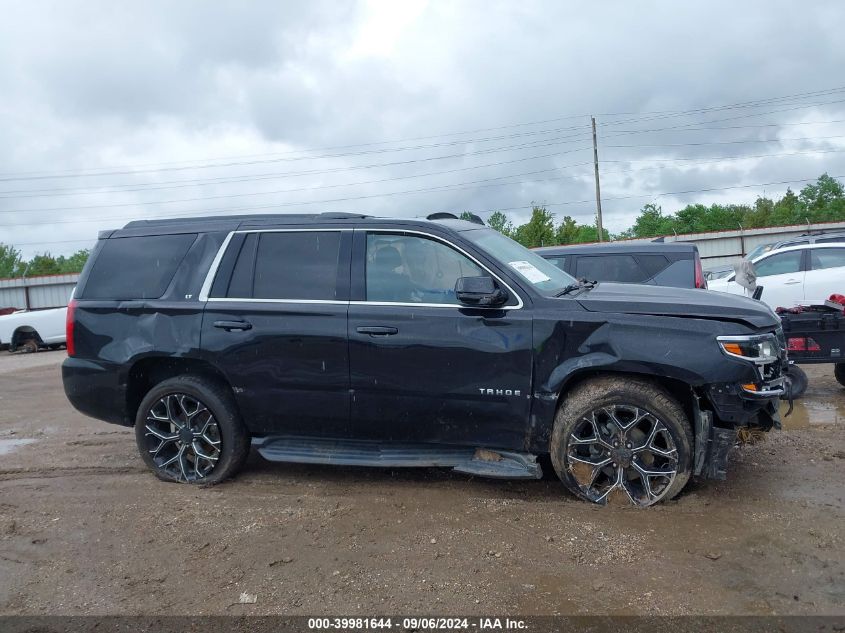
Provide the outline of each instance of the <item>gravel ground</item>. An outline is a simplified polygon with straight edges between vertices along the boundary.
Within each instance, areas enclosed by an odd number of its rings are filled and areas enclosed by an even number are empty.
[[[19,356],[0,353],[0,614],[327,614],[368,615],[389,613],[444,614],[845,614],[845,512],[842,507],[845,465],[845,390],[833,380],[831,365],[810,367],[811,386],[783,431],[770,433],[766,441],[735,450],[727,482],[694,482],[679,499],[648,510],[616,507],[598,508],[576,500],[551,479],[533,482],[488,481],[434,469],[380,470],[273,464],[253,455],[243,473],[232,482],[206,489],[159,482],[142,467],[131,430],[88,419],[72,409],[62,391],[59,367],[64,351]],[[256,602],[241,605],[243,592]]]

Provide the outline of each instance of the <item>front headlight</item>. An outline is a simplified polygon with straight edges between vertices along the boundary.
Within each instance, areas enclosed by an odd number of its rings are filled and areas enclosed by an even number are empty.
[[[759,364],[767,364],[778,360],[780,350],[776,337],[770,333],[763,335],[737,336],[718,336],[717,340],[723,352],[730,356],[741,358]]]

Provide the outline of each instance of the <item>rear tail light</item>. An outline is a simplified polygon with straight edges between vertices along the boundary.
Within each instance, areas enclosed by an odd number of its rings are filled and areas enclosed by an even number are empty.
[[[817,352],[821,351],[820,345],[811,337],[789,337],[787,347],[788,351],[799,352]]]
[[[707,289],[707,285],[706,280],[704,276],[702,265],[700,257],[696,250],[694,261],[695,288]]]
[[[71,299],[67,306],[66,317],[66,342],[67,354],[71,357],[75,355],[74,334],[76,299]]]

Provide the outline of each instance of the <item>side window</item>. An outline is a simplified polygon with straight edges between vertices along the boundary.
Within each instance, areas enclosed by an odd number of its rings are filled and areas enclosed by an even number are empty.
[[[565,271],[566,257],[564,256],[556,256],[552,257],[545,258],[550,262],[560,269]]]
[[[838,267],[845,267],[845,248],[822,248],[820,249],[810,249],[811,270],[815,270],[826,269]]]
[[[839,236],[837,237],[830,237],[817,239],[815,243],[830,243],[845,242],[845,236]]]
[[[423,237],[382,233],[368,233],[366,256],[366,301],[388,302],[457,304],[454,289],[457,279],[461,277],[482,276],[486,274],[479,266],[462,254],[441,242]]]
[[[781,274],[798,273],[801,269],[801,261],[803,250],[797,250],[773,255],[754,264],[754,267],[757,277],[762,277]]]
[[[233,271],[227,295],[232,298],[281,299],[292,300],[334,300],[336,296],[340,246],[340,232],[318,231],[270,232],[250,234],[245,239]]]
[[[115,238],[106,240],[91,269],[81,298],[111,300],[146,299],[158,299],[164,294],[182,260],[198,235],[194,234],[184,234]]]
[[[610,254],[612,255],[586,256],[581,256],[577,258],[575,277],[591,280],[628,283],[636,283],[644,281],[649,277],[639,266],[632,255],[626,254]]]

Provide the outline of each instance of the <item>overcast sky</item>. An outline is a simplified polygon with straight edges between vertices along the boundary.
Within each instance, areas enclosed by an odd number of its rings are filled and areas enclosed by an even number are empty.
[[[502,208],[516,224],[527,219],[532,202],[547,203],[558,219],[567,214],[589,223],[595,212],[588,114],[597,115],[605,226],[614,232],[629,227],[642,204],[654,202],[671,212],[690,202],[753,201],[757,195],[780,196],[787,184],[694,192],[700,190],[813,178],[823,172],[845,177],[845,6],[840,2],[540,2],[522,1],[218,2],[3,2],[0,45],[0,242],[17,244],[26,257],[36,252],[69,253],[90,245],[99,230],[118,227],[130,219],[235,212],[357,211],[388,216],[420,216],[432,211],[474,210],[484,217]]]

